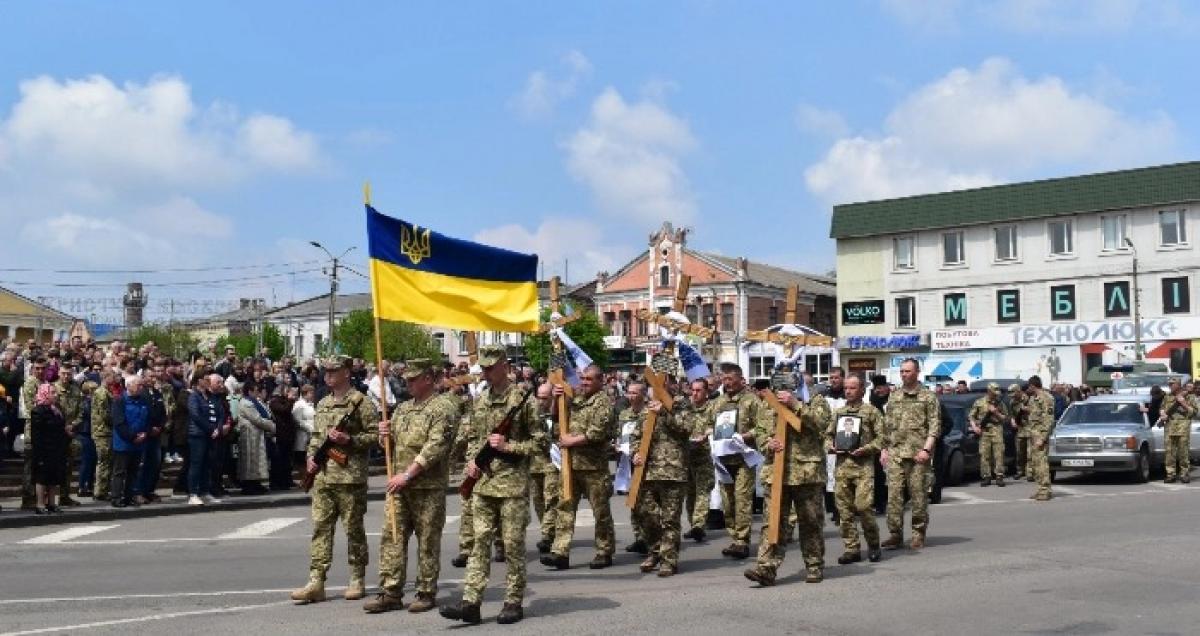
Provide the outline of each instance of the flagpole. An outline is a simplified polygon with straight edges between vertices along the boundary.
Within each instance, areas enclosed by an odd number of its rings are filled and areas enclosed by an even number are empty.
[[[379,385],[382,420],[389,420],[388,391],[382,368],[383,357],[382,352],[381,323],[378,311],[373,309],[374,333],[376,360],[376,371]],[[388,517],[393,542],[398,542],[399,538],[394,511],[394,498],[387,492],[385,486],[385,512]],[[383,447],[385,454],[385,465],[389,483],[394,474],[390,428],[389,422],[389,434],[383,438]],[[375,274],[375,266],[373,260],[370,264],[371,286],[374,304],[378,302],[377,276]],[[364,185],[364,205],[371,206],[371,194],[369,180]]]

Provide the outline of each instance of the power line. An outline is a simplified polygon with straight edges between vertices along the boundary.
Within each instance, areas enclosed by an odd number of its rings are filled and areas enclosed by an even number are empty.
[[[321,271],[319,267],[291,272],[282,272],[243,277],[208,280],[164,282],[158,283],[151,282],[142,284],[146,287],[163,288],[170,287],[202,286],[209,285],[218,286],[236,282],[266,281],[296,274],[316,272]],[[112,287],[125,288],[125,283],[74,283],[52,282],[8,281],[0,280],[0,285],[72,288],[99,288]],[[305,282],[311,280],[320,280],[315,278],[308,279],[297,279],[298,282]]]
[[[123,269],[81,269],[59,270],[32,268],[0,268],[0,272],[11,273],[41,273],[64,274],[145,274],[168,273],[228,271],[271,268],[318,264],[324,261],[318,260],[265,264],[253,264],[230,266],[217,266],[190,268]]]

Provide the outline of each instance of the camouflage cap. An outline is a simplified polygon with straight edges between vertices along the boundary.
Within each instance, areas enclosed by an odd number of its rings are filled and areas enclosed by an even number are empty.
[[[1008,389],[1007,389],[1009,393],[1018,393],[1021,391],[1021,387],[1019,383],[1014,383],[1009,385]]]
[[[507,352],[503,346],[490,345],[488,346],[480,347],[478,357],[478,364],[482,367],[488,367],[507,360]]]
[[[995,382],[989,382],[987,386],[987,391],[990,393],[998,393],[1001,389],[999,384]]]
[[[437,367],[431,359],[417,359],[409,360],[402,373],[402,377],[407,380],[416,378],[426,373],[434,371]]]
[[[329,371],[334,371],[342,369],[351,369],[354,361],[349,356],[341,355],[328,356],[322,360],[322,369]]]

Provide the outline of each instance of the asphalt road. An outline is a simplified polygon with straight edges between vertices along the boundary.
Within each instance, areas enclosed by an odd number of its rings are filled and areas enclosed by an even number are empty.
[[[1200,537],[1200,485],[1129,484],[1114,478],[1068,477],[1056,485],[1057,498],[1045,504],[1028,500],[1033,484],[1017,483],[1003,489],[973,485],[946,490],[945,503],[934,507],[927,549],[886,552],[880,564],[836,565],[842,547],[834,526],[826,525],[826,581],[805,585],[798,553],[793,551],[782,568],[778,587],[758,589],[740,574],[749,562],[732,562],[719,554],[728,541],[721,532],[702,545],[686,541],[679,576],[665,580],[637,571],[638,556],[619,551],[616,566],[602,571],[589,570],[591,527],[578,531],[570,571],[552,573],[538,563],[531,526],[526,620],[514,627],[497,625],[504,565],[496,564],[484,609],[485,623],[473,631],[545,634],[675,633],[952,634],[1196,634],[1200,629]],[[358,602],[336,601],[296,608],[286,599],[290,589],[304,582],[307,566],[308,509],[298,507],[18,529],[0,530],[0,634],[217,633],[292,634],[320,631],[351,634],[440,632],[468,627],[442,619],[437,613],[365,615]],[[458,600],[463,572],[448,563],[456,552],[459,502],[453,496],[442,546],[442,601]],[[328,589],[339,594],[347,576],[344,538],[340,535]],[[377,555],[382,505],[372,502],[368,518],[373,560]],[[620,548],[631,538],[627,512],[621,499],[614,500]],[[374,584],[374,561],[367,576]]]

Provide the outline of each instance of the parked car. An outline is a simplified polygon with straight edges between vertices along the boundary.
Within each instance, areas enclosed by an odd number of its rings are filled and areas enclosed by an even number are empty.
[[[1070,405],[1059,420],[1052,432],[1049,443],[1049,462],[1052,480],[1058,470],[1090,472],[1127,472],[1135,482],[1146,483],[1155,464],[1154,447],[1154,434],[1147,416],[1149,396],[1136,394],[1100,395]],[[1159,457],[1157,466],[1163,462]]]
[[[984,396],[985,392],[949,394],[940,397],[942,420],[941,436],[934,457],[934,478],[931,494],[931,503],[940,503],[942,489],[947,486],[961,485],[965,480],[979,475],[980,458],[979,449],[979,437],[970,430],[968,424],[969,410],[976,400]],[[1003,431],[1005,440],[1005,466],[1007,472],[1012,472],[1015,467],[1015,431],[1009,426],[1005,426]],[[1002,392],[1001,401],[1007,408],[1009,396]]]
[[[1154,385],[1166,390],[1170,381],[1174,379],[1182,383],[1190,382],[1190,377],[1185,374],[1162,372],[1164,373],[1135,373],[1125,374],[1121,377],[1112,380],[1112,393],[1117,394],[1126,394],[1149,395],[1150,391]]]

